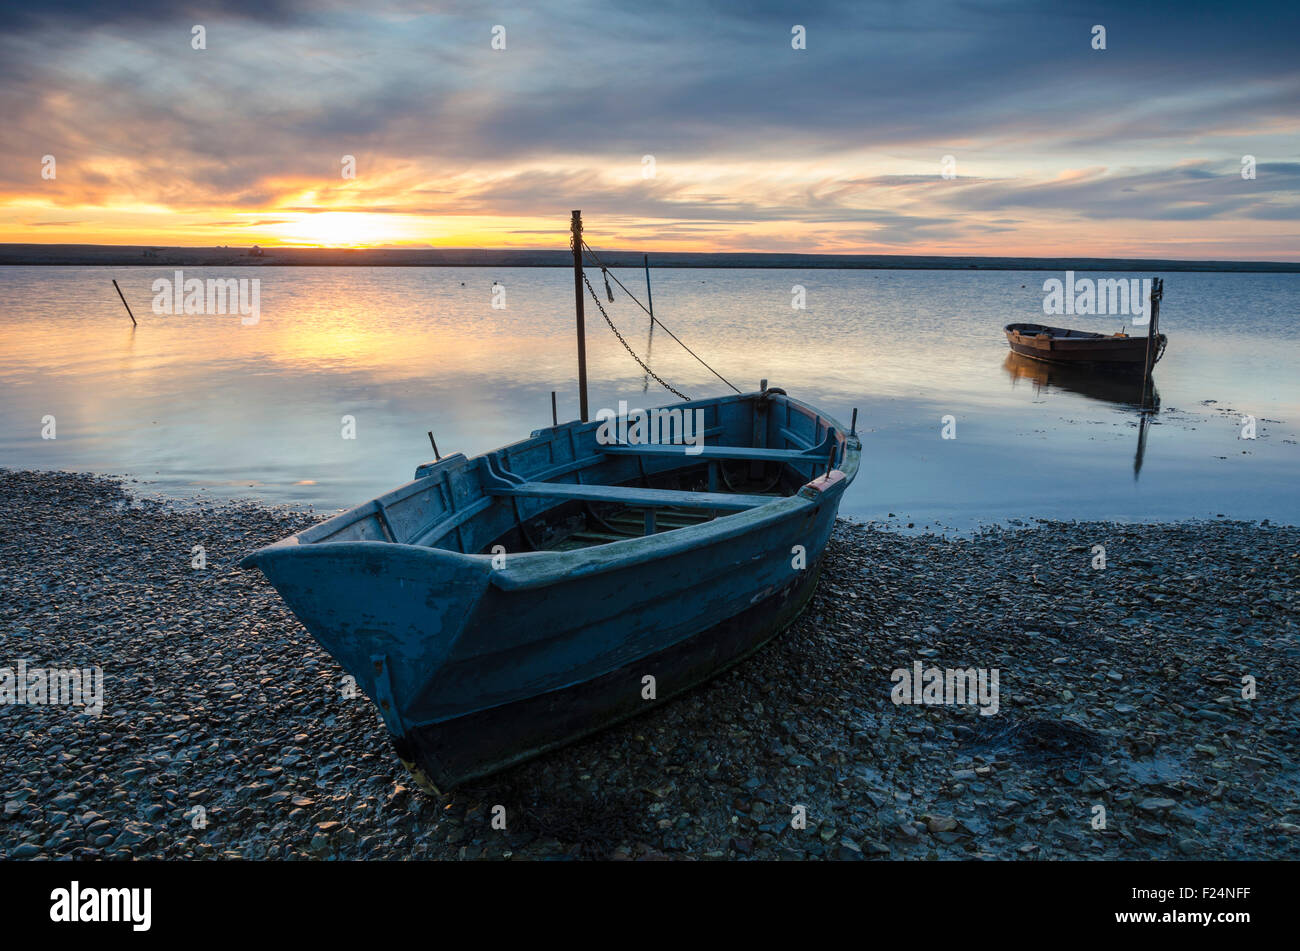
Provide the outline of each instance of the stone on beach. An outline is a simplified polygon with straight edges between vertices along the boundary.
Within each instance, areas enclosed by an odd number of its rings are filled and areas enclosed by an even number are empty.
[[[436,799],[413,789],[368,698],[344,696],[344,671],[309,636],[259,574],[235,567],[241,555],[319,520],[313,513],[246,503],[183,505],[136,499],[120,482],[83,475],[0,470],[0,647],[8,663],[103,667],[104,712],[16,703],[0,706],[6,749],[0,761],[0,858],[347,859],[351,858],[858,860],[946,858],[1300,858],[1291,766],[1300,756],[1300,643],[1296,635],[1297,529],[1227,521],[1152,525],[1040,522],[1022,531],[987,530],[968,537],[904,536],[840,520],[829,545],[820,587],[802,617],[762,652],[656,711]],[[999,670],[999,711],[984,716],[975,705],[894,704],[890,671],[923,667]],[[1108,569],[1092,571],[1088,550],[1105,538]],[[208,567],[191,569],[190,549],[202,542]],[[1248,674],[1268,702],[1241,695]],[[505,829],[492,825],[496,806],[504,807]]]

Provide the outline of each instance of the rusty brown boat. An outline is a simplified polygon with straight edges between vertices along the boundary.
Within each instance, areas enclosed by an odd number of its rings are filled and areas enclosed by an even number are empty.
[[[1004,328],[1011,351],[1023,356],[1049,363],[1142,372],[1148,352],[1148,337],[1118,333],[1110,335],[1031,323],[1011,323]],[[1157,334],[1151,341],[1153,366],[1163,355],[1167,340],[1165,334]]]

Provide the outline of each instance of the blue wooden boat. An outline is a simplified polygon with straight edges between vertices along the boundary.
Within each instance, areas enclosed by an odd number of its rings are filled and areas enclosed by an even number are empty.
[[[854,433],[812,407],[766,386],[759,392],[673,404],[671,410],[702,411],[704,444],[608,442],[608,420],[563,423],[534,432],[528,440],[470,459],[458,453],[418,467],[413,482],[250,555],[241,564],[260,568],[308,630],[374,700],[400,757],[422,785],[441,790],[516,763],[660,704],[747,656],[792,622],[812,594],[841,498],[859,468],[860,442]]]

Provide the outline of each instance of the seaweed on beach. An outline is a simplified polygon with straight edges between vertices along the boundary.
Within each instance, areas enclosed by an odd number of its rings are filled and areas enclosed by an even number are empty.
[[[996,725],[982,729],[975,727],[964,746],[971,752],[1006,756],[1028,766],[1055,766],[1085,762],[1103,748],[1102,738],[1095,732],[1069,719],[1030,718]]]

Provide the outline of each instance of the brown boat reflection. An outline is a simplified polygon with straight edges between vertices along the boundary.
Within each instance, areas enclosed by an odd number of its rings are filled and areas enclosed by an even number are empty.
[[[1086,369],[1044,363],[1012,352],[1007,354],[1003,366],[1015,386],[1024,380],[1034,387],[1036,392],[1055,389],[1130,408],[1138,413],[1138,438],[1133,467],[1134,481],[1138,479],[1143,464],[1148,432],[1154,414],[1159,413],[1160,399],[1153,380],[1143,407],[1143,384],[1141,378],[1135,378],[1130,374],[1110,374],[1093,369]]]
[[[1014,384],[1024,380],[1039,388],[1047,390],[1056,389],[1080,395],[1099,401],[1132,406],[1138,409],[1142,408],[1142,379],[1131,374],[1109,373],[1100,370],[1045,363],[1011,352],[1006,355],[1003,368],[1010,376]],[[1159,410],[1159,396],[1153,382],[1147,400],[1147,410]]]

